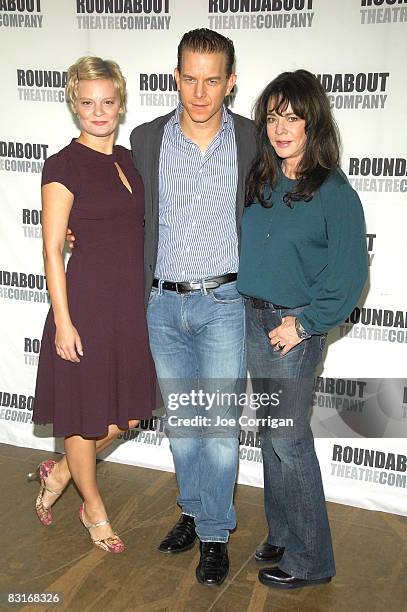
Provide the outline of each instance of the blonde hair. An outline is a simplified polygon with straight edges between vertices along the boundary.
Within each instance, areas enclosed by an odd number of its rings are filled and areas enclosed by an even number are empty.
[[[126,81],[117,63],[111,60],[104,60],[100,57],[88,56],[80,57],[68,70],[67,75],[66,96],[69,101],[72,112],[75,112],[75,105],[78,94],[78,85],[80,80],[111,79],[116,91],[119,96],[121,113],[125,112],[126,96]]]

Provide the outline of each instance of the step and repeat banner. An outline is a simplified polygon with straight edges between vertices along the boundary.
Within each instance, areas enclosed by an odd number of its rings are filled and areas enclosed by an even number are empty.
[[[233,110],[249,117],[257,94],[281,71],[305,68],[316,74],[325,88],[341,132],[343,144],[342,167],[363,202],[366,220],[366,236],[371,274],[363,296],[348,320],[329,334],[325,359],[315,382],[312,423],[328,500],[407,515],[407,383],[406,377],[407,319],[405,270],[407,213],[407,120],[405,66],[407,46],[407,0],[0,0],[0,48],[3,59],[0,123],[0,191],[1,213],[0,242],[0,441],[19,446],[62,451],[62,440],[53,440],[51,426],[34,426],[31,422],[34,388],[42,330],[49,302],[42,260],[40,179],[44,160],[70,142],[79,133],[65,101],[66,68],[82,55],[96,55],[118,61],[128,82],[128,111],[120,126],[117,143],[127,146],[132,127],[168,112],[177,105],[178,97],[173,76],[178,42],[184,32],[197,27],[209,27],[233,39],[236,49],[238,82],[230,104]],[[160,416],[123,435],[108,460],[173,471],[171,454]],[[262,463],[258,435],[249,422],[241,431],[239,482],[262,487]]]

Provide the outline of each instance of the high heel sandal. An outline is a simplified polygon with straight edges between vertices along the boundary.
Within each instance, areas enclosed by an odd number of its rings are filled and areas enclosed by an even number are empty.
[[[36,513],[41,523],[45,526],[49,526],[52,522],[53,518],[52,517],[51,507],[44,506],[43,499],[44,492],[47,491],[58,497],[61,495],[62,491],[55,491],[49,488],[46,484],[46,478],[48,478],[57,463],[54,460],[48,459],[39,464],[34,472],[27,474],[27,480],[30,481],[39,480],[41,484],[40,490],[35,503]]]
[[[116,533],[112,536],[102,539],[93,539],[90,533],[91,529],[110,523],[111,522],[107,519],[95,523],[87,525],[84,519],[84,501],[79,510],[79,516],[80,520],[83,525],[89,532],[89,534],[94,545],[98,548],[105,551],[115,553],[122,553],[125,549],[125,544],[121,539]]]

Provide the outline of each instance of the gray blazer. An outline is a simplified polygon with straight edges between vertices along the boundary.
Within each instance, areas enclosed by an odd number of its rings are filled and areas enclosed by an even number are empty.
[[[175,111],[134,128],[130,136],[131,148],[135,166],[143,179],[145,191],[145,232],[144,255],[145,277],[145,303],[147,304],[152,285],[157,256],[159,223],[158,219],[159,197],[159,162],[161,143],[165,126]],[[238,181],[236,199],[236,223],[240,242],[240,223],[244,208],[245,194],[245,183],[248,172],[256,152],[256,138],[254,125],[252,121],[242,116],[233,113],[228,109],[234,120],[235,133],[237,149],[238,167]]]

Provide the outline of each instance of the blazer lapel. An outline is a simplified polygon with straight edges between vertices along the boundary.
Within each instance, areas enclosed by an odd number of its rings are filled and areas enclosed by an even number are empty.
[[[235,134],[237,155],[238,173],[236,200],[236,222],[238,229],[240,225],[240,222],[244,207],[245,191],[245,182],[247,170],[247,159],[244,150],[244,143],[242,140],[242,135],[238,118],[232,113],[231,113],[234,119]]]
[[[158,219],[159,197],[159,164],[161,144],[164,130],[164,125],[151,134],[151,144],[150,142],[151,149],[150,170],[149,170],[151,177],[151,197],[152,215],[153,219]]]
[[[159,200],[159,166],[161,146],[163,137],[164,129],[167,122],[172,113],[168,115],[164,116],[156,128],[149,133],[150,141],[149,145],[150,151],[150,168],[146,169],[150,177],[151,201],[151,213],[154,227],[157,232],[158,230]]]

